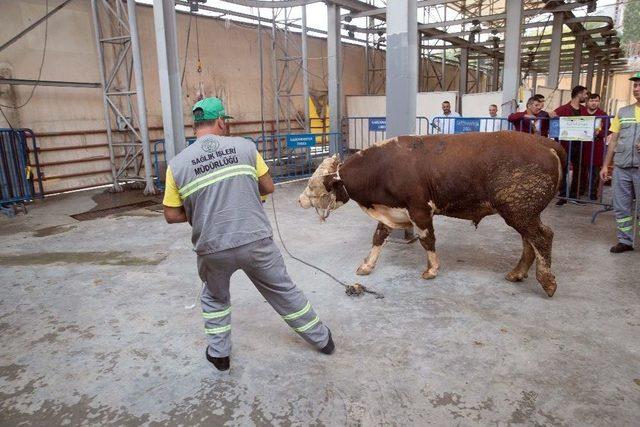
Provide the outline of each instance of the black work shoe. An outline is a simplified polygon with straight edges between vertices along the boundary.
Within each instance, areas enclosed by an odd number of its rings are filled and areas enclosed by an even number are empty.
[[[333,353],[335,349],[335,345],[332,339],[331,331],[329,329],[329,338],[328,343],[319,351],[325,354],[329,355]]]
[[[635,249],[630,245],[625,244],[619,242],[614,246],[610,248],[610,252],[613,253],[620,253],[628,251],[632,251]]]
[[[565,199],[560,199],[556,202],[556,206],[562,206],[566,204],[567,202],[567,200]]]
[[[211,363],[220,371],[225,371],[229,369],[230,367],[230,357],[215,357],[211,356],[208,352],[208,346],[205,351],[205,353],[207,360]]]

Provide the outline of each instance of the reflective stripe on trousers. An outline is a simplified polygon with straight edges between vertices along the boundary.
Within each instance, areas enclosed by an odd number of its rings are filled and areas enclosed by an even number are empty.
[[[640,168],[626,168],[614,167],[613,176],[613,207],[615,212],[618,241],[623,244],[632,245],[634,241],[633,230],[634,217],[635,212],[634,197],[640,197]]]

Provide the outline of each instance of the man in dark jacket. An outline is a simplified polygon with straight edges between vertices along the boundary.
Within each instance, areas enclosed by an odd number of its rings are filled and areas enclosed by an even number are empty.
[[[580,174],[577,170],[580,166],[581,145],[580,141],[560,141],[567,152],[567,164],[565,169],[566,173],[563,179],[559,195],[560,198],[556,204],[558,207],[567,203],[567,197],[573,199],[577,199],[579,179]],[[582,104],[587,101],[588,93],[586,87],[579,85],[572,89],[570,102],[555,109],[550,117],[566,117],[586,115],[586,108]],[[569,165],[573,166],[574,170],[568,194],[567,193],[567,176],[569,173]],[[575,200],[573,200],[577,204],[584,204]]]
[[[591,93],[588,97],[585,115],[595,116],[594,135],[594,142],[583,142],[582,153],[582,163],[581,186],[580,196],[589,190],[590,200],[597,200],[598,191],[600,182],[599,177],[599,171],[603,163],[605,148],[605,139],[608,134],[609,122],[609,118],[606,112],[599,108],[601,99],[599,94]]]
[[[542,103],[534,97],[531,97],[527,102],[526,107],[526,111],[513,113],[508,116],[507,120],[514,125],[514,130],[522,132],[539,134],[543,136],[548,136],[549,123],[548,118],[544,119],[540,114],[541,113]]]

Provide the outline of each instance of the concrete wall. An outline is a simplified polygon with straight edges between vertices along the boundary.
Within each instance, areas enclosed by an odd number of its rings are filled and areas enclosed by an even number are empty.
[[[262,48],[264,63],[264,114],[267,121],[275,117],[270,28],[263,28],[263,45],[259,47],[257,27],[219,19],[198,17],[198,26],[202,74],[196,71],[197,59],[194,17],[192,22],[190,48],[185,52],[189,15],[180,13],[177,18],[180,62],[184,63],[186,53],[186,68],[183,90],[185,123],[191,123],[189,112],[201,84],[206,96],[222,96],[236,122],[260,120],[260,80],[259,53]],[[46,191],[53,192],[108,183],[111,178],[106,141],[103,104],[100,89],[37,87],[29,103],[19,110],[2,108],[13,126],[31,128],[39,135]],[[49,19],[47,46],[41,79],[86,82],[99,82],[98,58],[89,0],[75,0]],[[162,124],[152,7],[137,5],[149,123],[152,139],[162,138]],[[43,48],[45,28],[42,24],[14,44],[0,52],[0,76],[23,79],[37,79]],[[0,41],[8,40],[45,14],[45,2],[41,0],[0,0]],[[363,47],[343,44],[342,88],[344,96],[365,94],[366,65]],[[324,39],[309,38],[310,93],[318,95],[326,94],[326,43]],[[0,104],[17,106],[23,104],[30,96],[33,87],[0,85]],[[456,90],[458,81],[457,67],[447,66],[447,90]],[[234,127],[239,133],[259,130],[257,123]],[[293,98],[292,115],[303,110],[302,98]],[[302,93],[301,75],[293,85],[293,93]],[[428,90],[436,90],[436,80],[432,77],[429,81]],[[61,0],[50,0],[50,9],[60,4]],[[0,114],[0,127],[8,126]],[[293,45],[300,46],[299,37],[294,37]],[[297,50],[291,49],[289,55],[298,55]]]
[[[105,132],[81,132],[77,135],[68,135],[70,131],[104,130],[104,112],[100,89],[38,87],[29,103],[19,110],[3,109],[14,127],[26,127],[46,136],[39,137],[39,144],[43,149],[41,160],[44,164],[47,192],[109,182],[109,166]],[[191,123],[189,112],[201,84],[206,96],[222,96],[236,121],[255,121],[260,119],[260,81],[258,27],[221,20],[199,17],[198,24],[202,73],[196,71],[197,57],[195,31],[195,22],[192,22],[190,46],[187,55],[183,91],[185,123]],[[49,19],[47,49],[41,79],[88,82],[99,82],[98,58],[89,0],[73,1]],[[162,122],[152,7],[137,5],[149,123],[149,127],[161,127]],[[4,77],[36,80],[43,50],[44,23],[0,53],[0,74]],[[8,40],[46,12],[43,0],[0,0],[0,41]],[[361,47],[344,45],[343,88],[344,96],[363,93],[364,53]],[[310,87],[313,93],[326,93],[326,43],[324,39],[309,38]],[[270,29],[263,28],[265,119],[274,119],[273,78],[271,56]],[[0,104],[17,106],[23,104],[29,97],[32,87],[0,85]],[[177,14],[179,60],[184,63],[189,14]],[[303,111],[302,98],[295,98],[293,110]],[[46,151],[50,149],[71,146],[89,147],[81,149]],[[300,75],[293,89],[295,93],[303,92]],[[87,173],[81,177],[53,178],[78,173]],[[249,125],[237,130],[257,130],[259,125]],[[152,131],[152,138],[162,138],[161,130]],[[0,114],[0,128],[8,126]],[[69,160],[75,162],[60,165],[52,163]],[[60,3],[51,1],[50,9]],[[299,36],[294,44],[300,46]],[[61,132],[66,135],[51,135]]]

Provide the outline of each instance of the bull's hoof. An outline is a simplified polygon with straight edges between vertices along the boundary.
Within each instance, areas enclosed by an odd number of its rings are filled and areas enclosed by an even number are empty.
[[[431,271],[432,270],[428,270],[424,272],[423,271],[422,278],[427,280],[434,279],[436,276],[437,278],[437,272]]]
[[[541,285],[543,289],[549,297],[552,297],[556,291],[557,285],[554,275],[550,272],[546,272],[540,273],[540,272],[535,276]]]
[[[547,293],[548,297],[552,297],[554,295],[557,288],[557,285],[554,280],[553,282],[550,283],[546,285],[542,285],[545,292]]]
[[[356,274],[362,276],[368,275],[373,271],[374,267],[366,264],[363,264],[357,269]]]
[[[516,271],[511,271],[505,276],[506,280],[510,281],[511,282],[518,282],[522,281],[529,276],[527,275],[529,274],[525,273]]]

